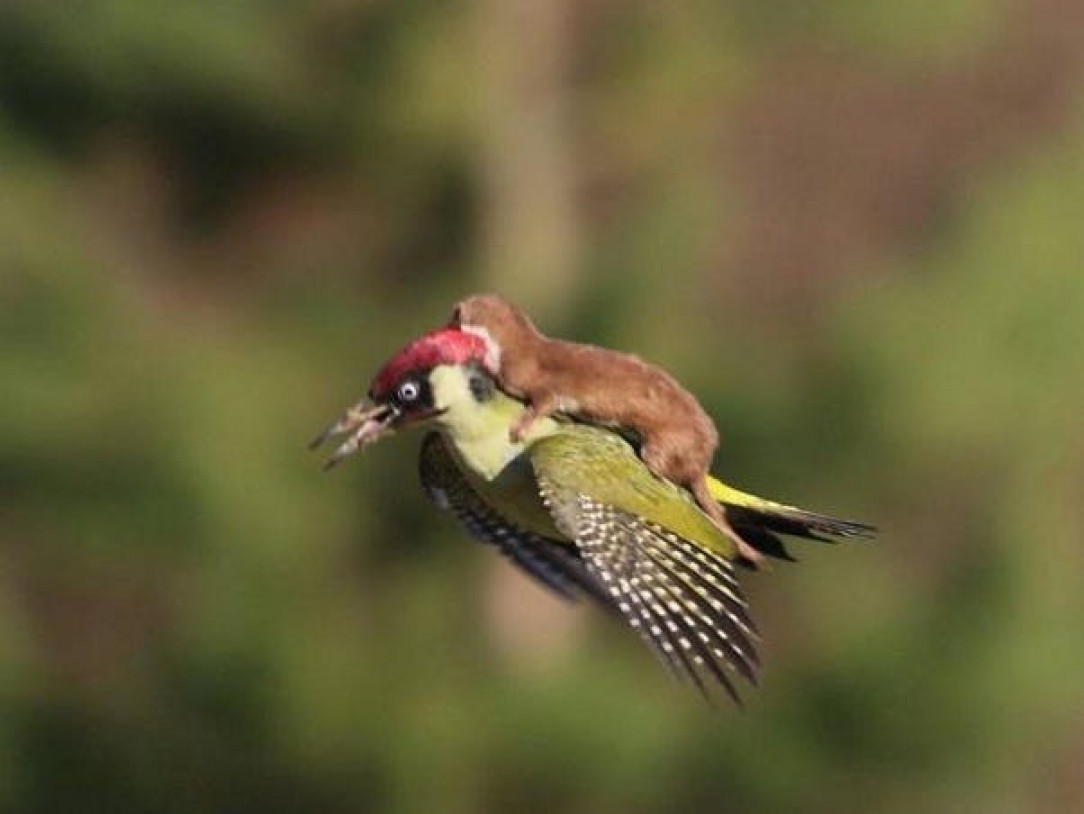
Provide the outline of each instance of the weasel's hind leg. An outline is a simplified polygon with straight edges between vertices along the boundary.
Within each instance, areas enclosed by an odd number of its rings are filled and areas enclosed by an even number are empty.
[[[641,456],[647,466],[658,476],[689,489],[701,508],[724,534],[737,548],[740,562],[754,569],[763,561],[763,555],[739,535],[729,522],[722,507],[710,494],[707,479],[707,468],[710,463],[710,450],[703,455],[689,443],[676,443],[672,439],[655,436],[641,447]]]
[[[689,486],[698,504],[717,526],[737,547],[740,558],[748,565],[755,569],[763,560],[763,555],[755,548],[743,539],[731,525],[726,516],[723,506],[714,500],[709,490],[706,476],[701,475],[699,479],[692,482]]]

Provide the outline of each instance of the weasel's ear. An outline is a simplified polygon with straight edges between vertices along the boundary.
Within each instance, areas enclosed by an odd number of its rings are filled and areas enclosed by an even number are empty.
[[[484,367],[495,377],[499,377],[501,366],[502,348],[486,328],[469,324],[459,326],[462,332],[473,335],[481,339],[484,344],[486,350],[483,362]]]

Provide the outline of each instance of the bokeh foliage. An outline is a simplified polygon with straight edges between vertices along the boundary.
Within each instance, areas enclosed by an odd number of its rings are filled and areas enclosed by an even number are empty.
[[[1084,485],[1084,76],[1075,3],[608,3],[267,2],[166,4],[113,0],[72,5],[13,1],[0,8],[0,624],[0,809],[15,811],[1069,811],[1084,804],[1082,489]],[[724,431],[719,471],[754,491],[879,523],[878,544],[794,548],[801,561],[745,580],[765,637],[765,680],[742,711],[709,711],[667,678],[624,630],[586,609],[559,608],[427,504],[415,481],[416,436],[389,440],[325,477],[304,442],[358,394],[387,353],[445,317],[455,297],[493,287],[533,308],[547,329],[639,351],[670,366],[703,397]]]

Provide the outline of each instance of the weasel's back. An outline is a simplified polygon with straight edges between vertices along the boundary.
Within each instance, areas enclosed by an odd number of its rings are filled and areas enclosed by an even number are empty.
[[[551,339],[546,342],[550,346],[538,354],[537,389],[544,389],[576,404],[578,413],[589,419],[649,431],[656,427],[675,423],[698,424],[710,420],[695,397],[684,388],[667,372],[635,355],[594,346]]]

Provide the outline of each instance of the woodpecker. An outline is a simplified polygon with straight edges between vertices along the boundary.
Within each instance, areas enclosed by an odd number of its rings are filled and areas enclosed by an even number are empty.
[[[735,675],[756,684],[759,662],[755,646],[759,636],[732,566],[740,551],[683,487],[652,473],[630,439],[610,429],[549,415],[534,417],[517,439],[509,433],[529,408],[502,391],[484,359],[489,349],[479,335],[448,326],[422,336],[391,357],[373,379],[367,396],[313,442],[313,449],[336,435],[342,439],[328,463],[329,467],[379,439],[411,426],[429,427],[420,449],[419,469],[422,485],[435,506],[453,513],[472,536],[493,545],[530,576],[565,599],[589,598],[622,617],[675,675],[710,696],[709,687],[719,686],[738,702]],[[766,554],[789,559],[779,533],[828,542],[874,534],[873,526],[813,513],[743,493],[711,477],[709,484],[714,498],[725,505],[737,529]]]
[[[719,439],[718,430],[697,399],[666,371],[631,354],[587,344],[570,342],[544,336],[522,310],[495,294],[478,294],[465,298],[456,305],[449,324],[478,335],[486,344],[485,362],[507,393],[527,401],[527,408],[509,429],[514,441],[523,436],[534,421],[560,411],[596,424],[625,428],[638,434],[640,456],[654,474],[688,489],[705,512],[738,548],[743,564],[754,568],[761,560],[761,553],[738,533],[710,488],[709,471]]]

